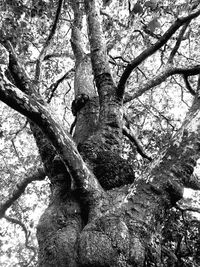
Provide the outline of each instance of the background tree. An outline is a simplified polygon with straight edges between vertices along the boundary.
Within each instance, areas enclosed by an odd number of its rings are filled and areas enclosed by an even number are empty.
[[[1,129],[1,165],[3,194],[0,210],[1,217],[23,229],[28,254],[17,251],[18,263],[25,266],[35,266],[36,247],[31,244],[29,229],[33,227],[33,222],[27,218],[31,208],[30,196],[42,206],[48,205],[37,224],[38,266],[185,266],[198,265],[199,223],[190,216],[186,219],[181,218],[184,208],[177,202],[183,198],[183,188],[188,187],[196,190],[200,189],[196,167],[199,157],[199,90],[200,84],[199,45],[199,1],[99,1],[95,0],[75,1],[26,1],[20,0],[13,2],[8,0],[1,3],[1,65],[0,100],[8,106],[2,104]],[[47,176],[50,186],[49,191],[47,183],[32,182],[38,180],[44,180]],[[40,156],[32,147],[36,145]],[[27,194],[19,198],[25,190]],[[49,192],[49,201],[45,192]],[[6,230],[1,233],[4,237]],[[71,110],[74,117],[72,121]]]

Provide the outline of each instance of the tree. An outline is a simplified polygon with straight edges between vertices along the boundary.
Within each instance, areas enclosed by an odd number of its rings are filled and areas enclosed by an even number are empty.
[[[37,229],[37,236],[39,247],[39,266],[139,266],[168,266],[177,266],[178,257],[166,247],[163,238],[165,221],[169,219],[171,210],[183,196],[183,188],[187,187],[199,190],[200,186],[197,176],[193,174],[199,155],[199,118],[200,114],[199,87],[200,66],[198,62],[199,55],[197,50],[199,29],[198,18],[200,11],[198,1],[190,1],[182,5],[177,1],[139,1],[132,7],[130,1],[119,1],[117,16],[113,9],[113,17],[106,10],[113,7],[116,2],[95,0],[75,1],[18,1],[14,4],[7,0],[4,4],[6,8],[2,17],[1,40],[3,55],[1,65],[0,100],[27,118],[32,133],[35,139],[43,166],[19,185],[10,198],[1,205],[0,213],[2,218],[7,208],[18,198],[30,181],[43,179],[47,175],[51,185],[50,203],[40,219]],[[182,77],[181,81],[192,97],[191,105],[180,127],[165,128],[165,133],[160,134],[150,127],[146,127],[146,140],[149,136],[162,137],[162,148],[157,139],[148,151],[155,151],[149,156],[133,133],[131,125],[144,115],[144,108],[135,105],[129,118],[124,111],[127,104],[131,103],[140,96],[147,96],[150,90],[171,77],[170,86],[175,87],[173,80],[175,75]],[[70,132],[55,115],[54,106],[49,104],[55,96],[59,84],[74,75],[75,98],[72,104],[72,111],[75,119]],[[49,61],[60,56],[66,56],[76,63],[60,78],[53,82],[49,88],[44,82],[51,81],[56,67],[55,61]],[[160,54],[161,70],[153,76],[146,64],[147,61],[158,66],[157,59]],[[67,51],[64,26],[71,30],[71,50]],[[140,171],[136,170],[137,152],[145,159]],[[34,44],[39,51],[37,60],[30,62]],[[134,144],[134,149],[127,152],[123,150],[124,142],[129,145],[131,140]],[[159,116],[165,119],[168,127],[173,120],[165,117],[165,109]],[[184,40],[189,41],[190,49],[189,58],[184,54],[188,47]],[[117,46],[120,56],[113,56]],[[150,98],[146,98],[144,106],[148,107]],[[38,39],[37,43],[33,37],[33,33]],[[112,65],[118,69],[112,72]],[[125,38],[126,48],[122,47]],[[130,87],[137,82],[138,86]],[[48,21],[53,17],[52,24]],[[155,62],[150,61],[151,56]]]

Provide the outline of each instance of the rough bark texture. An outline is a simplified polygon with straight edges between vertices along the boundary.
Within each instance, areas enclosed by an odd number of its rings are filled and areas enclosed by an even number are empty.
[[[51,193],[49,205],[40,219],[37,229],[37,235],[39,246],[39,267],[46,267],[91,267],[125,267],[161,266],[161,233],[166,212],[183,196],[183,185],[189,184],[196,162],[200,155],[200,142],[199,138],[200,130],[199,120],[200,116],[200,101],[197,95],[193,104],[179,132],[170,142],[168,147],[161,151],[159,157],[153,160],[148,169],[136,182],[132,166],[122,157],[121,150],[123,125],[122,98],[119,94],[110,73],[99,20],[99,9],[96,0],[84,0],[87,19],[91,54],[85,54],[80,33],[82,25],[82,3],[75,1],[69,1],[74,13],[74,24],[72,28],[72,47],[76,61],[75,90],[75,98],[82,93],[88,95],[89,99],[84,107],[76,112],[76,128],[74,134],[74,140],[53,115],[48,106],[36,92],[34,87],[17,62],[10,51],[11,56],[9,70],[14,84],[10,83],[2,72],[0,76],[0,99],[27,117],[31,121],[30,126],[36,141],[41,158],[51,183]],[[96,88],[93,82],[95,78]]]

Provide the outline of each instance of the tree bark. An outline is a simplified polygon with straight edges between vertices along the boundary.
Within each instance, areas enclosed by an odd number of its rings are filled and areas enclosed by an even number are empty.
[[[0,100],[27,117],[37,145],[44,166],[51,183],[51,193],[49,205],[40,219],[37,229],[37,236],[39,247],[39,267],[87,267],[91,266],[104,267],[128,267],[161,266],[161,246],[162,230],[166,214],[183,196],[183,187],[191,183],[193,171],[200,154],[199,144],[200,124],[200,104],[199,95],[195,96],[194,101],[179,131],[171,140],[168,146],[162,150],[157,158],[153,160],[148,168],[136,182],[132,165],[122,157],[123,123],[123,98],[124,84],[134,64],[139,64],[141,57],[125,71],[125,76],[121,81],[121,85],[117,88],[112,78],[107,58],[102,32],[100,25],[98,1],[90,0],[85,0],[84,5],[87,18],[90,54],[85,53],[82,43],[81,32],[82,22],[81,3],[77,1],[69,1],[74,12],[74,21],[71,42],[76,62],[75,69],[75,98],[82,94],[90,97],[83,107],[76,112],[76,126],[73,137],[66,131],[37,91],[18,63],[12,51],[7,47],[10,53],[10,59],[9,70],[12,78],[12,82],[8,80],[4,73],[0,72]],[[165,39],[171,36],[183,23],[183,18],[165,35]],[[163,38],[156,46],[162,46]],[[155,51],[155,47],[150,50],[150,54]]]

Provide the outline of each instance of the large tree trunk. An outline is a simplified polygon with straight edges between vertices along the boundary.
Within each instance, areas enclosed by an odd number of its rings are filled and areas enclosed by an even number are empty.
[[[39,267],[68,267],[94,266],[101,267],[134,266],[138,267],[147,266],[161,266],[161,256],[162,248],[161,244],[162,230],[166,212],[182,198],[183,190],[183,185],[188,185],[191,181],[193,169],[200,154],[199,145],[199,130],[200,102],[198,96],[195,97],[193,104],[180,130],[165,149],[161,151],[159,157],[153,160],[147,171],[136,182],[132,166],[122,156],[123,124],[123,88],[117,88],[111,76],[98,17],[99,10],[94,1],[85,1],[85,7],[87,15],[91,54],[87,56],[82,49],[80,33],[82,18],[78,1],[71,1],[75,18],[72,33],[72,46],[76,60],[75,89],[75,100],[79,99],[81,93],[88,96],[85,106],[76,110],[76,126],[73,140],[69,133],[62,126],[38,95],[32,96],[36,91],[33,85],[25,76],[11,53],[9,69],[15,86],[8,81],[5,76],[1,73],[1,92],[0,99],[29,118],[32,131],[38,147],[41,158],[51,183],[51,193],[49,205],[40,219],[37,229],[37,235],[39,247]],[[93,79],[95,78],[97,90],[94,86]]]
[[[107,63],[104,45],[100,43],[103,38],[96,18],[97,10],[93,1],[85,1],[88,14],[88,20],[91,51],[95,51],[91,55],[92,63],[89,56],[84,53],[81,37],[81,23],[82,19],[78,4],[73,0],[72,5],[76,19],[73,26],[72,35],[72,46],[76,60],[75,88],[75,99],[81,94],[89,95],[89,99],[84,107],[77,112],[77,119],[74,137],[81,155],[98,180],[103,189],[102,193],[90,203],[87,196],[78,187],[76,183],[70,192],[65,191],[65,197],[63,201],[54,199],[40,220],[37,233],[40,250],[40,266],[111,266],[115,267],[120,266],[161,266],[161,240],[163,224],[166,212],[182,197],[183,190],[182,185],[189,181],[199,152],[197,146],[192,142],[194,148],[187,149],[187,144],[190,144],[194,137],[189,124],[191,117],[198,109],[198,100],[191,109],[180,132],[171,142],[166,150],[162,152],[159,158],[155,160],[140,180],[134,183],[134,174],[132,166],[122,158],[121,144],[122,140],[122,99],[117,92],[115,85],[111,77]],[[92,71],[93,67],[98,93],[94,87]],[[62,220],[60,220],[60,210],[65,210],[62,214]],[[72,199],[76,199],[70,207]],[[180,143],[174,143],[178,139]]]

